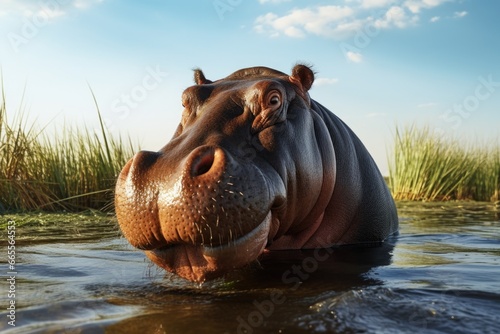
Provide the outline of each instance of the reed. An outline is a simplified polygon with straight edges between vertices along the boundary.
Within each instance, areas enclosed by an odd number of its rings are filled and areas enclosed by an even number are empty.
[[[500,200],[500,145],[495,146],[490,149],[479,148],[477,151],[478,158],[482,163],[475,171],[465,183],[460,185],[457,197],[481,201],[488,200],[495,202]]]
[[[108,211],[113,210],[113,190],[118,173],[137,148],[129,139],[111,137],[103,125],[98,107],[97,113],[101,123],[100,132],[94,132],[85,127],[64,126],[64,128],[49,136],[46,128],[40,129],[34,124],[27,121],[22,106],[12,120],[8,120],[4,93],[2,89],[2,100],[0,104],[0,210],[13,210],[24,211],[33,210],[56,211],[62,210],[75,211],[93,209]]]
[[[403,128],[397,128],[395,133],[393,154],[389,162],[389,184],[395,200],[460,200],[495,201],[499,200],[500,182],[500,145],[496,143],[491,145],[479,145],[472,143],[468,144],[453,138],[446,138],[435,133],[427,126],[422,127],[411,126]]]

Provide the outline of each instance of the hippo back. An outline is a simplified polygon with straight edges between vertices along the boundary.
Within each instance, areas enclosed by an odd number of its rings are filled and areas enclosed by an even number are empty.
[[[335,244],[364,244],[369,245],[380,244],[389,236],[398,232],[398,220],[396,206],[385,181],[373,159],[361,141],[347,125],[333,113],[316,101],[311,100],[311,108],[320,117],[327,127],[334,147],[336,163],[336,175],[335,186],[332,198],[325,212],[325,219],[342,222],[352,222],[349,228],[341,238],[327,238],[335,232],[331,229],[334,224],[323,224],[316,235],[329,240],[336,240]]]

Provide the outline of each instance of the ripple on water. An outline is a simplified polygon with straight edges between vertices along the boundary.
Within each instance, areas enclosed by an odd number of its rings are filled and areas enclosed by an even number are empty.
[[[298,327],[314,332],[382,333],[495,333],[499,329],[496,317],[500,312],[499,295],[490,293],[460,290],[448,290],[444,291],[416,289],[393,289],[386,287],[371,287],[364,289],[346,291],[311,305],[308,314],[299,317],[294,320]]]
[[[59,302],[52,303],[48,302],[43,305],[27,307],[17,311],[16,316],[22,322],[17,322],[16,327],[4,326],[3,321],[0,325],[0,330],[10,334],[21,333],[25,334],[46,333],[104,333],[106,328],[111,324],[134,315],[140,312],[141,308],[136,306],[126,305],[114,305],[109,303],[104,300],[95,299],[93,300],[79,300]],[[5,318],[4,313],[1,318]]]

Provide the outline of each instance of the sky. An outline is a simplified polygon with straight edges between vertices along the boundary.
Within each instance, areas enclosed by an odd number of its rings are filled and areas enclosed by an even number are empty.
[[[309,94],[346,122],[362,140],[385,175],[396,129],[411,125],[428,126],[439,133],[465,142],[499,143],[500,126],[500,2],[496,0],[343,0],[333,1],[301,0],[186,0],[182,1],[82,0],[0,0],[0,64],[9,120],[23,110],[32,122],[55,132],[64,124],[83,125],[98,129],[98,118],[91,90],[95,95],[107,127],[112,134],[129,136],[144,149],[157,151],[169,141],[181,118],[181,92],[193,83],[193,68],[201,68],[208,79],[217,80],[243,67],[266,66],[288,73],[296,62],[311,64],[316,72],[316,81]]]

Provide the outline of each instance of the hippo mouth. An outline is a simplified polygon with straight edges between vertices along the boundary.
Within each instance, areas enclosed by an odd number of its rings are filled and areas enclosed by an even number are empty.
[[[232,269],[239,268],[256,260],[266,246],[271,228],[272,215],[270,211],[258,226],[248,233],[233,241],[217,246],[211,246],[203,244],[191,244],[185,243],[169,245],[151,250],[147,250],[146,254],[153,262],[169,272],[172,272],[186,279],[200,283],[208,279],[218,277]]]

